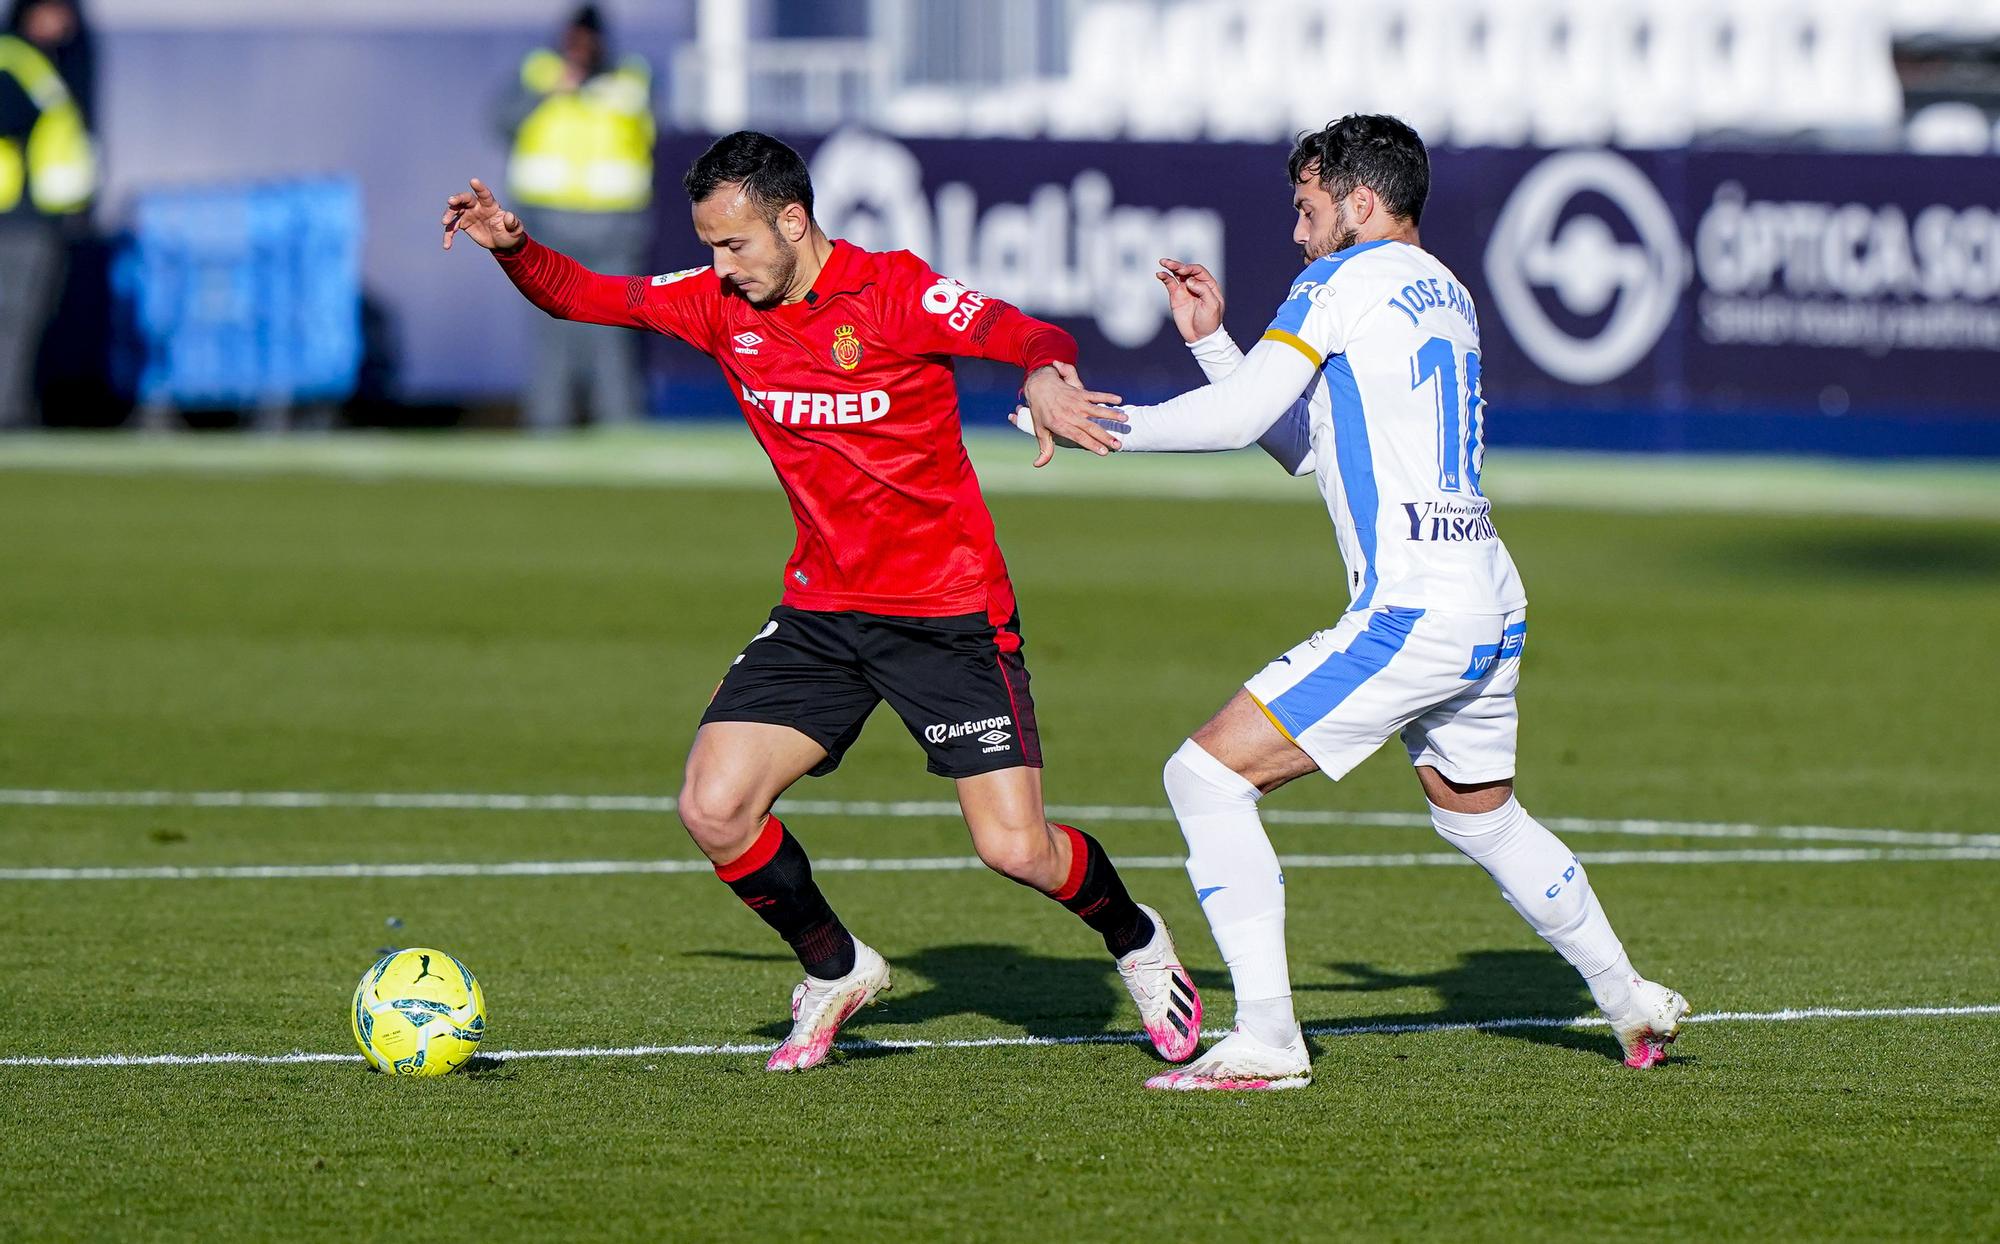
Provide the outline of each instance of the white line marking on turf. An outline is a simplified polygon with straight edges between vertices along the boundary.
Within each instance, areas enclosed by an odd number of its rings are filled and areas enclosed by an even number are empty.
[[[361,1055],[302,1051],[281,1055],[257,1055],[234,1053],[0,1057],[0,1067],[47,1067],[51,1068],[236,1065],[282,1065],[362,1062]],[[2000,1004],[1882,1008],[1791,1008],[1761,1012],[1732,1011],[1691,1014],[1686,1024],[1751,1023],[1783,1023],[1815,1020],[1977,1017],[2000,1015]],[[1596,1015],[1569,1018],[1526,1016],[1474,1021],[1327,1025],[1308,1025],[1303,1031],[1309,1036],[1327,1038],[1539,1029],[1603,1028],[1608,1022]],[[851,1040],[836,1043],[844,1051],[1013,1048],[1145,1043],[1143,1034],[1103,1033],[1059,1036],[997,1036],[980,1038]],[[483,1056],[495,1060],[768,1054],[776,1046],[768,1042],[561,1048],[491,1052]],[[1220,1030],[1202,1034],[1219,1037]]]
[[[351,879],[364,878],[541,877],[711,873],[713,867],[705,860],[669,859],[661,860],[577,860],[291,865],[87,867],[37,867],[0,869],[0,882],[62,881]],[[1804,863],[1827,864],[2000,860],[2000,847],[1920,848],[1840,848],[1828,847],[1578,852],[1578,857],[1587,865],[1762,863]],[[1463,866],[1471,862],[1455,852],[1280,855],[1280,863],[1288,869],[1346,869]],[[812,861],[815,872],[977,872],[988,867],[975,856],[898,858],[832,858]],[[1180,870],[1186,863],[1179,856],[1120,856],[1118,866],[1124,870]]]
[[[305,810],[336,809],[673,813],[677,802],[670,796],[422,792],[215,791],[0,789],[0,806],[245,808]],[[1798,825],[1772,826],[1730,822],[1544,817],[1542,823],[1559,832],[1633,836],[1852,842],[1907,846],[1958,847],[2000,847],[2000,834]],[[852,801],[784,799],[776,807],[782,814],[893,819],[961,817],[958,804],[947,801]],[[1428,816],[1406,812],[1264,809],[1263,819],[1274,825],[1429,828]],[[1126,805],[1050,805],[1051,816],[1086,821],[1172,822],[1170,808]]]

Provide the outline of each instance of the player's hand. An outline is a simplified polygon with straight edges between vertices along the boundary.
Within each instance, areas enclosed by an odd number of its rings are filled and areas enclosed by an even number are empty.
[[[526,232],[519,217],[499,205],[491,192],[479,178],[472,178],[469,183],[470,191],[450,195],[440,222],[444,232],[442,249],[451,249],[455,234],[463,232],[476,243],[491,251],[510,252],[519,248],[526,239]]]
[[[1008,416],[1008,423],[1021,432],[1032,437],[1039,436],[1032,413],[1024,403],[1025,399],[1020,398]],[[1115,418],[1108,415],[1090,417],[1092,422],[1115,433],[1128,433],[1132,426],[1121,414]],[[1066,437],[1052,434],[1054,447],[1065,449],[1079,449],[1080,445]]]
[[[1058,438],[1103,457],[1119,449],[1121,443],[1099,420],[1119,421],[1123,413],[1115,408],[1122,400],[1118,395],[1084,389],[1073,366],[1058,361],[1038,369],[1028,376],[1023,391],[1040,451],[1033,465],[1042,468],[1053,458]]]
[[[1219,283],[1205,266],[1163,257],[1159,262],[1162,270],[1155,275],[1166,287],[1171,315],[1185,342],[1192,343],[1215,332],[1221,325],[1225,302]]]

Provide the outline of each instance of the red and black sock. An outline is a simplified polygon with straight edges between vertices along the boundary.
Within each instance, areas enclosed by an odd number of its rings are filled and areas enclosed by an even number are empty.
[[[1070,838],[1072,857],[1066,883],[1050,895],[1101,935],[1112,956],[1121,957],[1147,944],[1153,938],[1154,922],[1133,902],[1109,857],[1095,839],[1072,826],[1056,826]]]
[[[855,941],[836,916],[813,879],[810,862],[802,846],[775,816],[769,816],[749,850],[730,863],[715,866],[716,875],[791,946],[808,975],[825,980],[842,978],[853,970],[856,958]]]

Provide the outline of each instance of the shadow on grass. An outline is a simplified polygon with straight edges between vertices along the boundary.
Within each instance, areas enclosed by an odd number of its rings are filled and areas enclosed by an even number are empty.
[[[842,1033],[865,1039],[880,1025],[917,1025],[944,1017],[975,1016],[1046,1037],[1132,1032],[1130,1003],[1108,957],[1067,958],[1029,953],[1011,945],[962,942],[899,955],[892,962],[897,987],[845,1025]],[[1507,949],[1466,952],[1453,966],[1426,973],[1393,973],[1362,962],[1336,962],[1328,965],[1343,981],[1298,986],[1298,993],[1378,993],[1409,989],[1429,989],[1439,998],[1435,1009],[1383,1014],[1313,1015],[1301,996],[1301,1020],[1309,1027],[1454,1024],[1527,1016],[1567,1019],[1595,1013],[1594,1003],[1576,972],[1550,950]],[[1618,1046],[1606,1029],[1524,1028],[1490,1029],[1496,1035],[1618,1060]],[[709,950],[684,952],[693,956],[749,962],[789,961],[789,954]],[[1227,973],[1196,969],[1197,984],[1205,991],[1227,988]],[[911,1052],[890,1047],[847,1050],[846,1058],[873,1058]],[[780,1019],[753,1030],[774,1041],[787,1035],[789,1023]],[[1207,1024],[1224,1023],[1227,1003],[1213,1000]],[[1324,1052],[1325,1039],[1308,1039],[1316,1055]]]
[[[510,1065],[506,1060],[490,1055],[480,1054],[472,1057],[459,1071],[461,1075],[481,1080],[511,1081],[518,1078],[518,1066]]]
[[[2000,575],[2000,541],[1988,527],[1977,531],[1943,530],[1933,525],[1902,524],[1863,531],[1841,530],[1813,533],[1788,530],[1738,538],[1712,550],[1731,573],[1822,582],[1861,579],[1903,582],[1989,581]]]
[[[1336,962],[1328,965],[1346,981],[1300,986],[1299,993],[1371,993],[1424,988],[1435,992],[1440,1006],[1430,1011],[1328,1018],[1304,1017],[1308,1026],[1412,1025],[1472,1023],[1504,1017],[1541,1016],[1566,1019],[1595,1013],[1595,1005],[1576,971],[1550,950],[1479,950],[1463,954],[1456,965],[1426,973],[1389,973],[1366,963]],[[1619,1048],[1607,1030],[1523,1027],[1492,1029],[1493,1033],[1515,1039],[1618,1058]]]
[[[899,954],[890,960],[895,987],[845,1025],[842,1032],[865,1037],[872,1026],[913,1025],[955,1016],[973,1016],[1015,1026],[1035,1035],[1087,1035],[1135,1031],[1129,998],[1109,956],[1071,958],[1031,953],[1016,946],[992,943],[958,943]],[[749,962],[787,961],[790,955],[717,950],[685,952],[702,957]],[[1226,974],[1196,970],[1197,986],[1206,989],[1227,984]],[[754,1030],[776,1040],[789,1032],[789,1022],[777,1021]],[[854,1051],[871,1056],[892,1051]]]
[[[956,943],[903,954],[892,963],[899,986],[883,999],[883,1005],[866,1013],[866,1028],[885,1023],[903,1025],[961,1016],[979,1017],[1040,1034],[1091,1034],[1110,1031],[1126,996],[1108,957],[1072,958],[1030,953],[1016,946],[990,943]]]
[[[785,951],[755,952],[732,950],[691,950],[682,952],[682,957],[715,959],[735,962],[758,963],[796,963],[796,957]]]

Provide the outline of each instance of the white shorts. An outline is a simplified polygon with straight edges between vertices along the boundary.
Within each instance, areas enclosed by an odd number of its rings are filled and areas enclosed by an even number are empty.
[[[1510,779],[1515,773],[1518,720],[1515,695],[1526,634],[1525,610],[1504,614],[1468,614],[1385,607],[1346,613],[1334,628],[1316,633],[1253,676],[1244,686],[1276,726],[1335,780],[1343,777],[1399,730],[1413,765],[1430,765],[1454,782],[1475,783]]]

